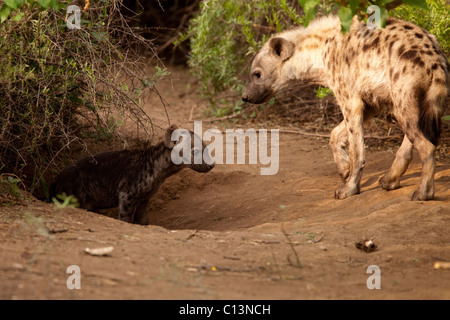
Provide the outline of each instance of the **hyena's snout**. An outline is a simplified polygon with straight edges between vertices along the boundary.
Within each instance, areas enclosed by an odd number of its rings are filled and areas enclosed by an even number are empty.
[[[249,89],[246,89],[243,94],[242,97],[243,102],[248,103],[252,103],[253,100]]]
[[[192,169],[198,172],[205,173],[210,171],[211,170],[215,167],[215,163],[213,159],[211,158],[209,148],[208,150],[207,146],[203,145],[203,148],[200,152],[200,149],[196,150],[194,150],[191,164],[188,166]]]
[[[250,103],[250,99],[248,94],[247,91],[245,91],[242,96],[242,98],[243,102],[248,103]]]
[[[274,93],[271,89],[264,86],[250,85],[244,92],[242,96],[242,100],[247,103],[257,104],[261,104],[266,102],[272,97]]]

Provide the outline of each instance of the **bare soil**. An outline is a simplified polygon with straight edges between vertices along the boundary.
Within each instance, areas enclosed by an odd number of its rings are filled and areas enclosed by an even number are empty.
[[[334,190],[341,184],[326,139],[281,133],[280,138],[280,168],[277,175],[261,176],[258,165],[218,165],[211,172],[204,174],[186,170],[166,181],[152,201],[149,210],[149,226],[130,225],[114,219],[115,209],[100,214],[72,208],[58,209],[52,204],[43,203],[24,193],[24,199],[20,205],[0,206],[0,299],[450,299],[450,270],[434,269],[435,261],[450,261],[450,163],[438,163],[436,178],[436,200],[427,202],[411,202],[410,198],[420,179],[420,162],[416,159],[402,180],[402,188],[388,192],[378,188],[378,179],[390,167],[396,150],[368,150],[361,194],[342,201],[334,200]],[[160,84],[159,90],[169,104],[167,109],[172,121],[183,127],[191,128],[191,119],[202,119],[207,105],[195,93],[195,82],[184,70],[173,69],[171,81],[167,80]],[[149,104],[146,110],[158,126],[167,127],[165,112],[156,96]],[[78,265],[81,271],[81,290],[69,290],[65,284],[68,278],[67,267]],[[378,265],[381,271],[381,290],[368,290],[366,282],[371,274],[365,273],[370,265]],[[84,249],[114,246],[111,256],[103,257],[87,255]],[[354,243],[371,238],[377,246],[377,251],[369,253],[357,249]],[[204,129],[219,126],[232,128],[232,123],[215,123],[204,124]],[[98,152],[112,147],[110,143],[98,144]],[[124,127],[124,134],[131,133],[132,128]]]

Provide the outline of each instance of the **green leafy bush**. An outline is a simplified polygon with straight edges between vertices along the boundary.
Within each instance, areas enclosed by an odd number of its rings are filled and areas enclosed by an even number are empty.
[[[429,10],[425,11],[419,8],[408,6],[400,6],[390,12],[392,16],[393,16],[412,22],[425,29],[436,36],[441,47],[449,58],[450,54],[450,6],[447,0],[426,0]]]
[[[436,34],[444,49],[448,51],[449,37],[449,6],[445,4],[446,0],[393,0],[354,0],[334,2],[326,0],[268,0],[241,1],[237,0],[211,0],[202,2],[199,14],[191,20],[188,32],[180,37],[179,42],[189,39],[191,48],[188,64],[195,75],[200,79],[203,95],[208,98],[216,115],[225,115],[227,112],[223,112],[224,104],[227,111],[232,111],[241,108],[238,98],[243,88],[249,66],[250,58],[258,50],[271,34],[284,30],[296,25],[307,25],[315,16],[333,13],[337,14],[341,20],[343,32],[349,31],[352,17],[356,14],[367,21],[370,15],[367,10],[370,5],[377,5],[380,9],[380,27],[384,26],[388,12],[392,12],[401,18],[412,21]],[[423,13],[429,7],[431,12]]]
[[[212,106],[216,109],[218,101],[223,98],[218,95],[228,89],[239,93],[243,88],[242,78],[246,73],[246,67],[249,57],[257,51],[270,34],[290,27],[295,24],[302,24],[303,20],[296,10],[300,9],[298,5],[294,5],[296,1],[280,0],[258,0],[252,1],[230,0],[211,0],[200,3],[200,14],[191,20],[188,32],[180,37],[179,42],[189,39],[191,50],[188,63],[192,71],[201,81],[203,95],[210,100]]]
[[[41,186],[41,195],[46,193],[45,175],[50,168],[60,170],[57,166],[74,143],[83,144],[82,137],[89,134],[109,138],[123,118],[129,118],[141,125],[144,130],[151,131],[151,121],[141,108],[140,94],[147,88],[151,88],[165,73],[160,69],[151,77],[145,75],[144,60],[139,60],[129,47],[128,43],[139,43],[153,49],[148,42],[139,37],[127,26],[127,22],[120,12],[121,0],[103,0],[91,2],[91,6],[81,17],[81,29],[68,29],[65,20],[68,1],[44,0],[9,0],[0,5],[0,105],[0,171],[18,174],[32,191]]]

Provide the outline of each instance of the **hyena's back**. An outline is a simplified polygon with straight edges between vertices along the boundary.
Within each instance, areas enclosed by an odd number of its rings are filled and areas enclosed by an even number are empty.
[[[440,120],[446,105],[449,89],[449,77],[450,67],[446,58],[439,46],[435,36],[430,34],[425,30],[409,22],[390,18],[387,22],[386,28],[373,30],[368,28],[366,24],[354,19],[350,32],[343,37],[337,37],[327,40],[327,49],[324,54],[325,72],[329,74],[329,83],[342,107],[345,108],[345,101],[356,92],[364,101],[367,114],[373,114],[382,109],[391,108],[403,129],[409,138],[414,141],[416,133],[411,123],[415,123],[426,138],[436,146],[440,133]]]

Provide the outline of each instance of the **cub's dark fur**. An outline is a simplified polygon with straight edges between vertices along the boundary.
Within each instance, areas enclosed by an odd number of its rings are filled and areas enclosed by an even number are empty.
[[[119,207],[119,220],[134,223],[142,223],[145,219],[144,214],[150,198],[154,195],[165,179],[187,167],[199,172],[208,172],[215,166],[210,159],[207,164],[204,157],[201,164],[194,164],[193,156],[191,164],[174,164],[171,158],[172,150],[176,144],[191,142],[190,150],[192,154],[200,152],[207,156],[207,152],[203,153],[206,147],[202,141],[201,150],[194,149],[194,139],[201,139],[190,131],[191,139],[184,141],[182,136],[176,143],[171,140],[172,132],[178,128],[173,126],[166,130],[163,141],[156,145],[137,150],[127,150],[107,152],[85,157],[67,168],[58,175],[51,187],[51,197],[64,193],[75,196],[79,202],[81,208],[93,211],[100,209]]]

